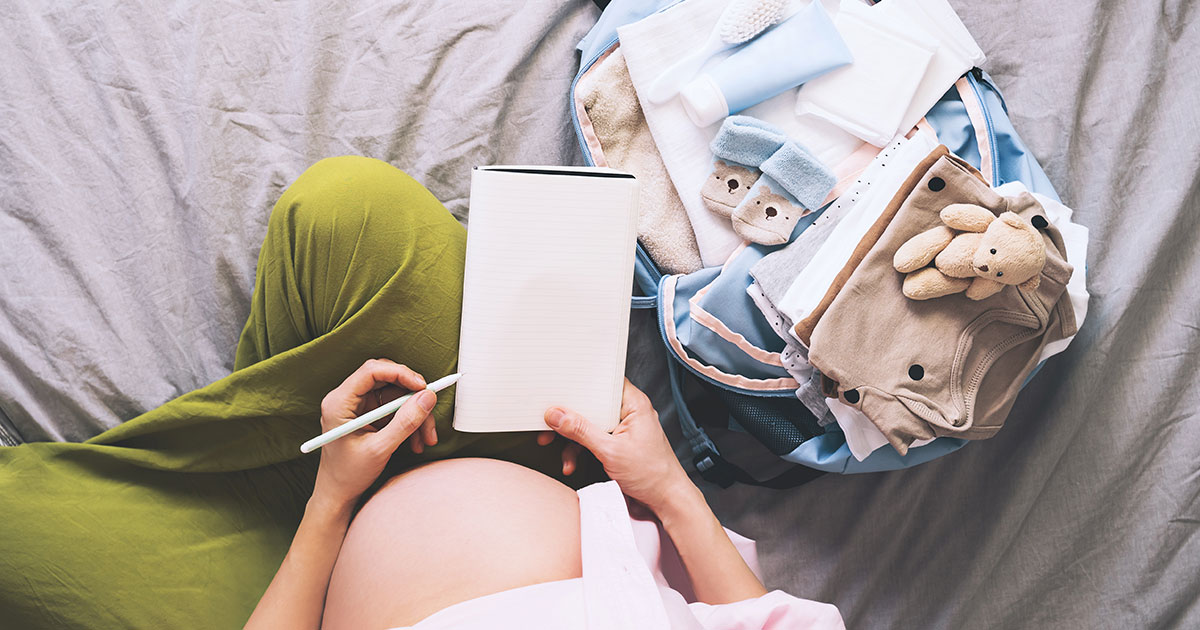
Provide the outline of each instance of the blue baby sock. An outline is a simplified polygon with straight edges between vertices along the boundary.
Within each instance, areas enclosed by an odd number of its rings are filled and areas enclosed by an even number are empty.
[[[747,240],[766,245],[782,244],[788,240],[798,220],[803,216],[819,208],[836,184],[836,178],[830,170],[799,144],[789,140],[758,166],[762,173],[733,212],[732,219],[734,231]]]
[[[709,210],[729,218],[759,177],[758,166],[781,147],[787,139],[785,134],[774,126],[749,116],[731,116],[726,118],[710,146],[715,157],[713,170],[706,179],[700,193]]]

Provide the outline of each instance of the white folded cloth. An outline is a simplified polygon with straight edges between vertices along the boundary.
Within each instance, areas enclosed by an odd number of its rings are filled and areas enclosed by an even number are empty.
[[[776,307],[793,322],[799,322],[807,317],[822,300],[836,276],[846,264],[866,233],[875,222],[912,171],[939,144],[932,134],[919,128],[911,138],[899,143],[894,152],[885,159],[877,157],[859,177],[857,181],[840,196],[841,202],[853,204],[803,269],[797,269],[795,278]]]
[[[909,21],[902,29],[890,23],[891,16],[854,0],[843,0],[835,22],[854,59],[852,63],[808,82],[799,89],[796,105],[796,114],[823,119],[878,147],[886,146],[896,135],[939,44],[937,37]]]
[[[850,406],[835,398],[825,398],[828,406],[844,436],[848,447],[855,458],[861,462],[875,450],[888,444],[886,437],[868,417],[857,408]],[[917,439],[910,445],[910,449],[929,444],[933,439]]]
[[[946,0],[889,0],[870,7],[856,0],[843,0],[836,24],[850,48],[855,60],[851,65],[809,82],[799,93],[796,105],[797,113],[822,118],[877,146],[885,146],[897,133],[906,133],[924,116],[964,73],[984,62],[984,54]]]
[[[974,67],[981,66],[985,60],[984,54],[950,5],[944,0],[890,0],[871,7],[872,12],[882,13],[888,23],[897,28],[923,33],[937,42],[937,48],[900,124],[899,130],[906,130],[917,124],[962,75]]]

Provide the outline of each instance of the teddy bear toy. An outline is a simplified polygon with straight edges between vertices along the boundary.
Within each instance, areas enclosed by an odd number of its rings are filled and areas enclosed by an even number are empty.
[[[912,237],[896,251],[893,261],[894,268],[905,275],[902,292],[913,300],[925,300],[963,292],[971,300],[982,300],[999,292],[1007,285],[1019,285],[1029,291],[1037,288],[1046,257],[1045,243],[1036,226],[1013,212],[1005,212],[997,216],[985,208],[974,204],[956,203],[941,209],[940,217],[944,224]],[[1033,219],[1045,227],[1045,217],[1037,216]]]

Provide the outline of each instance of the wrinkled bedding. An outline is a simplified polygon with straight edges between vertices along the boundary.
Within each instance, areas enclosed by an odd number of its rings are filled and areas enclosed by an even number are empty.
[[[320,157],[353,152],[383,159],[412,173],[465,222],[470,167],[481,163],[580,163],[565,99],[576,65],[573,48],[599,14],[591,2],[389,3],[231,2],[176,4],[155,13],[116,1],[14,4],[0,16],[0,330],[0,442],[81,440],[227,374],[249,303],[256,257],[271,206],[284,186]],[[1200,49],[1200,20],[1194,2],[1120,3],[950,0],[987,54],[987,69],[1006,95],[1014,124],[1091,237],[1088,253],[1090,315],[1069,351],[1049,362],[1023,393],[1000,435],[909,471],[846,477],[828,475],[788,493],[740,487],[707,492],[727,526],[756,539],[769,585],[839,606],[850,628],[1197,627],[1200,623],[1200,416],[1200,206],[1200,101],[1194,52]],[[649,391],[670,425],[663,354],[650,318],[639,313],[631,336],[630,377]]]
[[[573,48],[599,14],[590,2],[479,3],[270,1],[177,3],[159,12],[113,0],[100,2],[14,3],[0,18],[0,251],[0,431],[6,441],[83,440],[180,394],[217,380],[232,370],[233,348],[249,309],[256,258],[272,205],[286,185],[322,156],[357,154],[384,159],[415,176],[465,222],[470,168],[485,163],[571,163],[579,159],[564,99],[574,71]]]

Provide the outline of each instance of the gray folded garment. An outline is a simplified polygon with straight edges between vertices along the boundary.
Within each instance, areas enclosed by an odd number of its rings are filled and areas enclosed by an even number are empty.
[[[751,268],[750,273],[759,283],[768,300],[773,304],[778,305],[796,278],[807,266],[841,221],[852,213],[857,205],[879,181],[884,169],[888,166],[912,169],[926,154],[903,148],[910,143],[908,139],[900,138],[882,150],[859,176],[857,181],[846,190],[814,220],[813,224],[782,249],[766,256]],[[877,200],[872,203],[883,203],[887,202]]]
[[[801,383],[796,392],[797,397],[814,416],[818,419],[818,423],[822,426],[829,424],[834,419],[826,401],[826,397],[821,387],[822,373],[814,367],[809,380]]]
[[[603,150],[603,157],[609,166],[629,172],[639,179],[639,206],[638,239],[659,268],[666,273],[687,273],[701,269],[703,264],[689,217],[667,172],[646,122],[631,81],[623,55],[619,48],[590,69],[577,83],[576,96],[583,106]]]
[[[809,262],[824,243],[837,224],[846,216],[854,204],[840,197],[820,214],[809,227],[805,229],[789,244],[781,249],[766,256],[752,266],[750,270],[751,275],[759,285],[764,294],[772,304],[778,305],[799,273]]]

